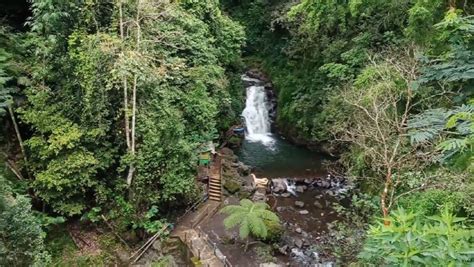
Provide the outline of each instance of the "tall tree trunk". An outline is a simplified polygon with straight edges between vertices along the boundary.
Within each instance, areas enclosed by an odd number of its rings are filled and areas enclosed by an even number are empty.
[[[130,153],[132,156],[133,160],[135,156],[136,150],[136,124],[137,102],[137,88],[138,76],[135,72],[133,80],[132,93],[132,103],[131,126],[131,130],[130,143],[131,141],[130,149]],[[136,46],[135,50],[138,52],[140,49],[141,36],[140,17],[140,5],[142,1],[138,0],[137,4],[137,8],[136,21],[135,21],[137,29],[136,30]],[[130,165],[129,170],[127,177],[127,184],[130,188],[133,181],[133,177],[135,172],[135,167],[132,161]]]
[[[25,151],[24,145],[19,128],[15,118],[14,113],[12,106],[13,105],[8,105],[8,111],[12,121],[17,139],[19,144],[22,155],[24,161],[25,169],[26,172],[28,177],[31,178],[29,172],[29,168],[28,159],[26,153],[26,149]]]
[[[136,107],[137,85],[137,80],[138,78],[136,74],[134,77],[132,92],[132,108],[131,129],[131,147],[130,152],[133,158],[135,157],[136,149],[136,138],[135,134],[136,124]],[[133,163],[130,164],[128,175],[127,178],[127,185],[130,187],[133,180],[133,176],[135,171],[135,167]]]
[[[123,88],[124,110],[124,115],[125,133],[127,149],[130,150],[131,145],[130,138],[130,126],[128,110],[128,83],[127,78],[125,75],[122,79]],[[122,0],[119,0],[119,19],[120,35],[122,43],[122,45],[124,45],[125,39],[124,32],[123,19]]]

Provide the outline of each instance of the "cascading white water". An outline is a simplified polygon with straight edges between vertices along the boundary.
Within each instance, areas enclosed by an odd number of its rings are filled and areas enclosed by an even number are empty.
[[[294,181],[288,181],[288,179],[284,179],[284,183],[286,186],[286,191],[290,193],[295,196],[297,196],[296,191],[295,192],[296,188],[296,185]]]
[[[243,118],[244,117],[246,128],[246,139],[253,142],[260,142],[267,146],[270,146],[274,144],[274,140],[271,134],[271,124],[269,114],[269,110],[270,108],[267,99],[264,86],[252,85],[246,88],[246,106],[242,113]],[[247,79],[247,81],[258,81],[260,80],[252,79],[247,77],[243,77],[243,80]]]

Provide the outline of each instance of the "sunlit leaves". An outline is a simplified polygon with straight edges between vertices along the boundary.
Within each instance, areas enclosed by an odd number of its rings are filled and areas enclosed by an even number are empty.
[[[240,200],[240,205],[229,205],[223,208],[221,212],[228,215],[224,221],[224,225],[226,229],[230,229],[236,226],[239,226],[239,234],[242,240],[243,239],[247,238],[249,234],[256,237],[263,238],[267,237],[268,231],[267,221],[274,224],[278,224],[279,220],[278,216],[272,212],[268,210],[269,206],[265,203],[255,203],[247,199]]]
[[[364,249],[360,256],[364,261],[377,264],[393,264],[401,266],[416,266],[419,264],[431,266],[450,266],[454,264],[467,264],[472,263],[472,258],[469,254],[469,249],[473,238],[472,229],[464,227],[461,223],[466,219],[453,216],[447,208],[438,216],[433,216],[422,220],[418,214],[407,212],[403,208],[393,212],[389,220],[391,222],[388,226],[381,223],[372,226],[368,233],[368,237],[365,243]]]

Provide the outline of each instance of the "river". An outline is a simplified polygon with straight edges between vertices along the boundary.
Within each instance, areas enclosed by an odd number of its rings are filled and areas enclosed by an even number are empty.
[[[283,180],[288,193],[274,192],[270,195],[267,202],[282,220],[285,228],[285,233],[278,251],[283,251],[278,258],[283,262],[298,266],[305,266],[321,262],[320,256],[325,256],[313,249],[313,244],[320,242],[320,238],[328,231],[328,224],[340,219],[334,208],[334,204],[340,203],[341,199],[336,191],[342,187],[338,185],[330,185],[332,180],[328,175],[323,163],[331,157],[311,151],[304,147],[293,145],[282,137],[271,132],[272,119],[270,115],[275,109],[270,98],[274,94],[270,94],[262,81],[244,75],[242,79],[246,84],[246,106],[242,114],[246,129],[245,139],[237,152],[240,161],[252,167],[253,172],[257,177],[270,179],[274,183]],[[310,181],[323,181],[330,186],[317,185]]]

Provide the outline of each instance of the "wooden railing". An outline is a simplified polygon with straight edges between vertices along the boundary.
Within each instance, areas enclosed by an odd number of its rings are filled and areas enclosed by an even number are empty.
[[[145,243],[145,244],[136,251],[129,259],[130,260],[132,260],[132,264],[138,261],[141,257],[153,244],[168,228],[172,226],[171,224],[167,224],[163,226],[163,228],[156,233],[149,239]]]
[[[216,243],[209,239],[209,238],[208,234],[203,231],[200,227],[197,227],[196,230],[198,233],[199,237],[200,237],[204,240],[213,248],[213,252],[214,256],[218,259],[223,263],[224,267],[233,267],[233,265],[231,263],[223,253],[221,252],[222,257],[219,257],[221,256],[217,254],[218,249],[220,251]]]
[[[208,194],[206,191],[206,195],[205,195],[199,200],[194,203],[191,207],[187,208],[183,214],[176,219],[176,224],[177,224],[187,215],[208,199]]]

